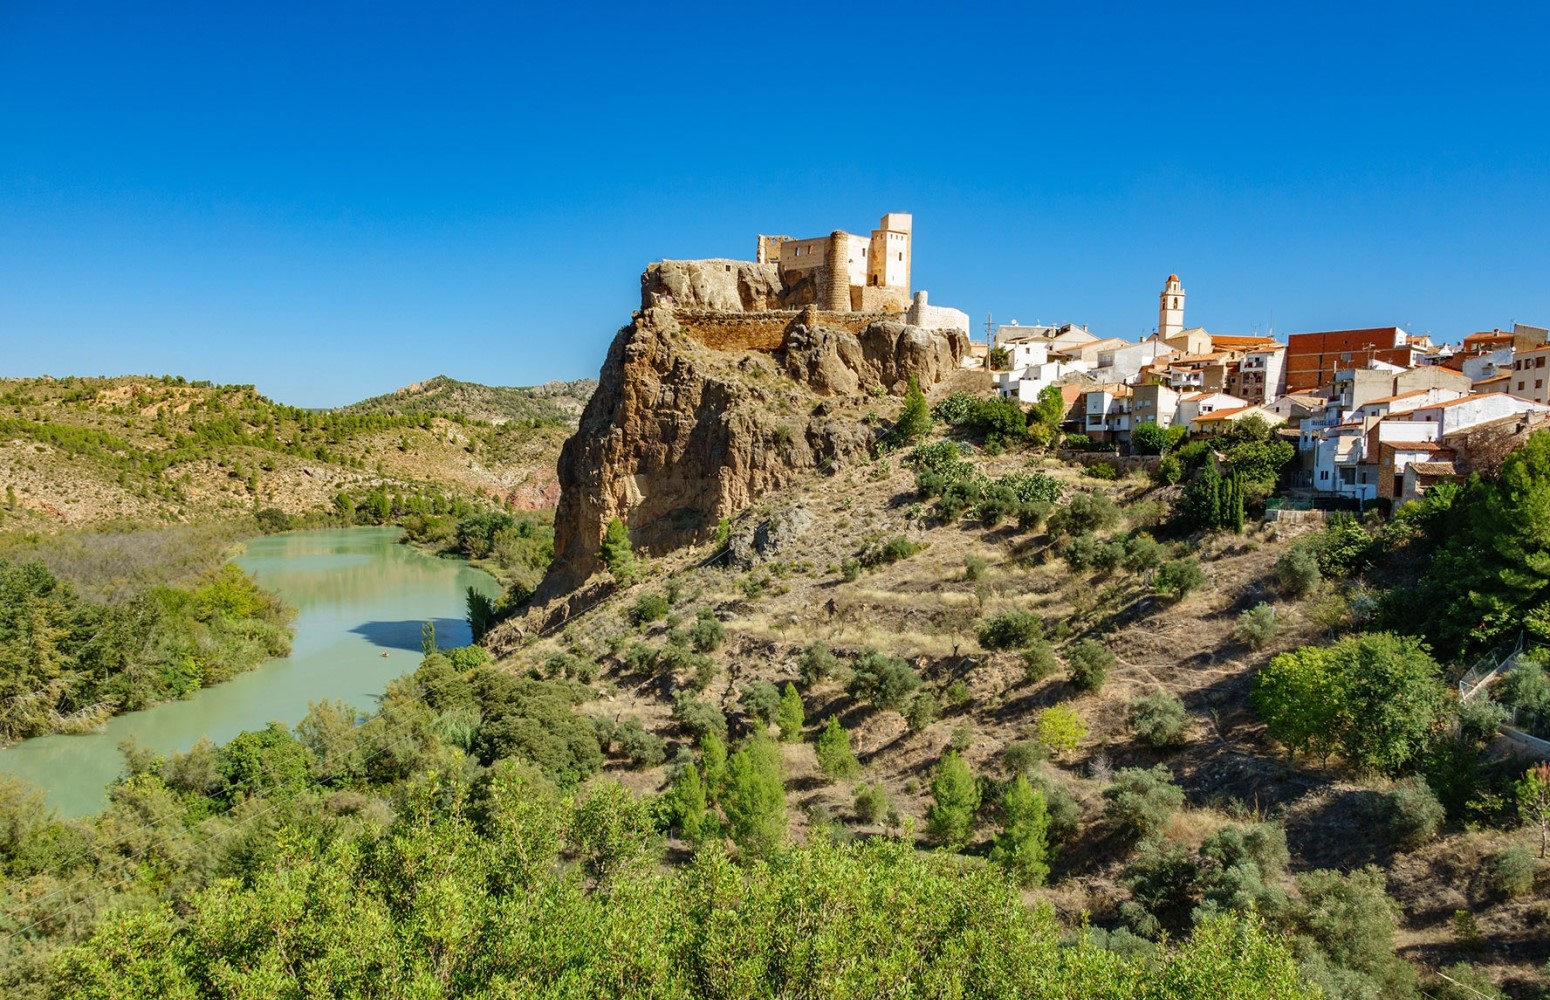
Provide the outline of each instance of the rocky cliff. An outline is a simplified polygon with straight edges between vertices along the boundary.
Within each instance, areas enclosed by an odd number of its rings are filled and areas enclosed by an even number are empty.
[[[760,265],[716,271],[717,262],[694,262],[698,269],[655,267],[642,278],[646,301],[661,303],[665,291],[681,309],[660,304],[643,309],[615,338],[576,433],[563,447],[558,469],[561,492],[556,518],[555,560],[537,596],[544,601],[566,594],[602,568],[597,552],[606,525],[616,516],[626,524],[637,551],[649,555],[712,539],[721,521],[802,474],[835,466],[870,454],[897,408],[875,397],[903,393],[911,376],[928,387],[956,368],[970,346],[965,330],[927,330],[892,319],[791,312],[758,320],[786,324],[777,350],[716,350],[696,335],[699,312],[721,303],[728,314],[768,308],[764,292],[749,278]]]

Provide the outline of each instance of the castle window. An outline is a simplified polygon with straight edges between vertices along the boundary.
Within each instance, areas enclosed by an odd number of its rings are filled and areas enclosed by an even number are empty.
[[[898,259],[901,263],[903,260],[904,256],[902,252],[901,251],[898,255]]]

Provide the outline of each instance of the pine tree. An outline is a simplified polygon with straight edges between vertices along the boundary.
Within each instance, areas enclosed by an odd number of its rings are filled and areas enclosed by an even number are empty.
[[[635,561],[632,547],[627,530],[620,519],[615,517],[607,524],[599,556],[618,584],[625,585],[633,580],[635,569]]]
[[[1048,814],[1046,802],[1042,793],[1031,786],[1025,776],[1019,774],[1003,795],[1001,801],[1002,815],[1001,832],[996,836],[990,859],[1007,871],[1019,886],[1042,885],[1049,873],[1047,836]]]
[[[728,763],[726,744],[715,732],[708,732],[702,737],[700,745],[704,792],[708,802],[719,803],[726,783]]]
[[[848,731],[843,728],[836,717],[830,716],[818,738],[815,747],[818,766],[823,775],[832,780],[854,777],[860,773],[860,766],[852,750]]]
[[[784,840],[786,829],[786,804],[780,753],[777,745],[766,736],[756,735],[728,760],[727,787],[723,802],[731,835],[740,847],[754,855],[768,854]]]
[[[939,763],[931,784],[933,803],[927,810],[927,831],[932,838],[944,846],[955,850],[965,845],[974,834],[975,818],[981,799],[978,784],[963,759],[955,752],[949,752]]]
[[[785,687],[777,710],[776,719],[782,741],[793,742],[800,739],[805,720],[802,699],[792,684],[788,682]]]
[[[929,431],[932,421],[930,410],[925,397],[916,379],[912,376],[909,380],[904,409],[895,427],[895,433],[900,443],[907,443],[920,437]]]
[[[706,815],[706,800],[704,786],[696,767],[690,764],[682,769],[673,789],[674,804],[677,823],[685,839],[696,843],[704,831]]]

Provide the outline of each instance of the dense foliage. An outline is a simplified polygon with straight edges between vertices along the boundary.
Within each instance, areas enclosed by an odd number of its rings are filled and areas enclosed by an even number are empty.
[[[218,682],[289,651],[289,610],[232,564],[210,572],[199,585],[153,587],[111,603],[89,600],[52,574],[42,563],[15,564],[0,558],[0,743],[50,732],[81,731],[112,715],[187,696],[202,686]]]

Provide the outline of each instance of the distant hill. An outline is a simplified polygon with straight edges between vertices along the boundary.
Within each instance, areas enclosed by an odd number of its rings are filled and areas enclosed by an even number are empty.
[[[557,457],[595,383],[558,383],[527,389],[492,388],[441,378],[335,411],[304,410],[275,403],[246,385],[220,386],[178,378],[143,377],[0,379],[0,531],[118,521],[179,521],[247,516],[256,508],[274,507],[295,515],[325,507],[335,495],[382,488],[407,494],[429,489],[529,509],[552,508],[558,494]]]
[[[385,394],[340,407],[338,413],[408,415],[426,413],[457,415],[494,424],[535,421],[574,424],[597,386],[597,380],[551,381],[539,386],[523,387],[490,386],[456,380],[442,374]]]

